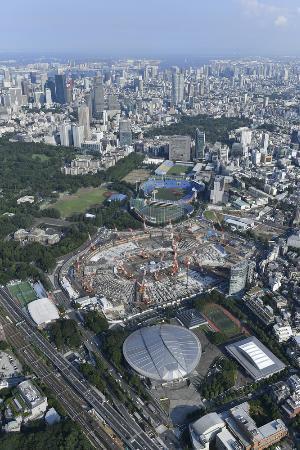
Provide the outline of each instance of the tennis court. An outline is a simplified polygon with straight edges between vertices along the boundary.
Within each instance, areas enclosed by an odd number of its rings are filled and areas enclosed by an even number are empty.
[[[32,301],[37,299],[37,297],[36,293],[32,287],[29,282],[21,282],[8,286],[8,289],[12,296],[19,300],[23,307],[24,306],[25,306]]]

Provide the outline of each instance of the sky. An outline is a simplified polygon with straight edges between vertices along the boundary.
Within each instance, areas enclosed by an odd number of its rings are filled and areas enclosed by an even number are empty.
[[[1,1],[0,52],[16,52],[36,54],[52,53],[112,57],[116,56],[157,57],[172,55],[207,56],[300,56],[300,0],[25,0]]]

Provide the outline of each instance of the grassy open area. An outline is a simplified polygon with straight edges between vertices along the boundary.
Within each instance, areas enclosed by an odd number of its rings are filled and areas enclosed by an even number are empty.
[[[128,173],[122,180],[123,181],[128,182],[126,183],[134,184],[137,182],[142,182],[146,181],[149,177],[151,173],[150,170],[144,169],[135,169]]]
[[[36,293],[29,283],[27,282],[21,282],[8,286],[8,289],[12,296],[19,300],[23,307],[24,306],[25,306],[32,301],[37,299],[37,297]]]
[[[167,173],[168,176],[172,176],[172,175],[176,176],[180,175],[185,174],[191,171],[191,167],[189,165],[188,167],[180,164],[176,164],[170,168]]]
[[[180,188],[169,189],[167,188],[159,188],[158,190],[157,188],[156,199],[163,200],[165,200],[176,201],[181,199],[185,194],[185,190]]]
[[[205,210],[203,214],[206,219],[215,222],[222,222],[223,220],[223,215],[217,212],[212,210]]]
[[[75,213],[82,213],[92,206],[100,204],[112,193],[104,189],[98,188],[81,188],[74,194],[62,194],[57,202],[53,204],[49,205],[49,207],[54,208],[60,211],[61,216],[64,218],[68,217]]]
[[[203,307],[203,312],[216,326],[220,331],[222,333],[230,337],[240,334],[240,331],[238,327],[222,310],[218,305],[214,304],[208,304]]]

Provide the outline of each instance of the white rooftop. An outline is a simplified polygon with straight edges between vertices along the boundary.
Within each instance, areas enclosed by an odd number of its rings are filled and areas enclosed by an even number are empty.
[[[275,364],[270,357],[265,354],[254,342],[249,342],[247,343],[239,346],[239,347],[251,360],[254,365],[260,370],[261,370],[274,364]]]
[[[28,310],[32,318],[37,325],[40,325],[48,323],[59,318],[59,312],[57,308],[52,301],[48,298],[42,298],[37,300],[33,301],[27,305]]]

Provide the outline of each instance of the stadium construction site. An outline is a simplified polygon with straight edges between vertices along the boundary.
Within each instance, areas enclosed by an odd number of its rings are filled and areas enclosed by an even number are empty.
[[[79,255],[73,263],[72,277],[69,278],[71,284],[81,287],[84,295],[97,296],[100,301],[104,314],[111,320],[122,320],[148,309],[163,306],[175,305],[200,293],[208,290],[223,282],[227,278],[230,267],[242,257],[240,244],[234,248],[228,245],[228,249],[222,245],[222,237],[209,233],[195,222],[191,220],[174,228],[171,224],[161,229],[155,229],[145,226],[143,231],[135,231],[112,233],[112,238],[100,246],[94,245],[83,254]]]

